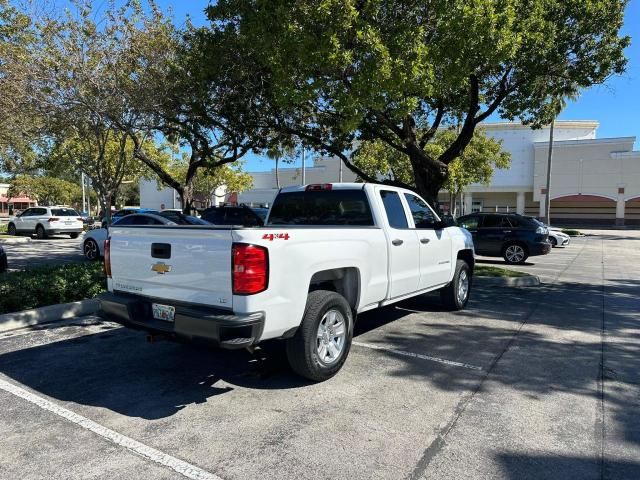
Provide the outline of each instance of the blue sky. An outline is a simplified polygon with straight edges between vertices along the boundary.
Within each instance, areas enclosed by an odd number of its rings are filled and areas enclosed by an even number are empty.
[[[599,137],[635,136],[640,139],[640,0],[630,0],[626,12],[623,33],[632,37],[632,44],[626,51],[626,55],[629,60],[626,73],[621,76],[610,78],[606,84],[593,87],[583,92],[576,101],[569,103],[559,118],[566,120],[596,120],[601,123],[597,133]],[[177,24],[181,24],[188,14],[195,25],[204,25],[207,21],[203,11],[210,2],[206,0],[155,0],[162,9],[171,9]],[[269,170],[274,167],[274,162],[262,157],[253,155],[246,160],[245,168],[249,171]],[[640,144],[636,140],[636,150]]]

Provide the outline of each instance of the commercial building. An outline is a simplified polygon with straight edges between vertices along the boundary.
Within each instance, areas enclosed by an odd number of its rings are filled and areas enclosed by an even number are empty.
[[[551,201],[550,216],[553,224],[611,225],[640,224],[640,151],[633,151],[635,137],[597,138],[598,121],[557,121],[554,130],[553,160],[550,193]],[[471,185],[464,194],[462,204],[458,210],[467,213],[474,211],[493,212],[514,212],[544,218],[545,204],[547,158],[549,142],[549,127],[535,130],[517,123],[489,123],[482,126],[488,135],[503,142],[503,149],[511,153],[511,165],[509,169],[495,171],[490,185]],[[313,165],[306,169],[305,183],[328,183],[342,180],[348,182],[356,180],[356,176],[346,168],[342,168],[342,178],[339,158],[323,158],[314,159]],[[252,173],[254,184],[252,189],[239,195],[238,200],[242,203],[270,203],[277,192],[276,171]],[[280,186],[302,184],[302,168],[279,168],[278,176]],[[444,207],[449,204],[449,194],[442,191],[439,200]]]
[[[27,196],[22,195],[17,197],[9,197],[7,192],[8,192],[10,185],[5,183],[0,183],[0,218],[10,216],[20,212],[32,206],[37,205],[37,202]]]

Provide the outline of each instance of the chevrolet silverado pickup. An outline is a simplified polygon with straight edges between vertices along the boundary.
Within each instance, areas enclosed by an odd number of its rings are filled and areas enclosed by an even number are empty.
[[[264,225],[251,227],[229,225],[160,226],[112,225],[105,246],[105,269],[108,279],[108,292],[101,297],[101,316],[130,327],[192,340],[208,340],[223,348],[252,348],[265,339],[283,339],[286,343],[287,358],[293,370],[308,379],[320,381],[330,378],[339,371],[348,356],[357,314],[438,289],[446,308],[457,310],[465,308],[471,290],[474,261],[473,241],[469,232],[441,220],[425,201],[410,190],[375,184],[338,183],[282,188],[275,198]]]

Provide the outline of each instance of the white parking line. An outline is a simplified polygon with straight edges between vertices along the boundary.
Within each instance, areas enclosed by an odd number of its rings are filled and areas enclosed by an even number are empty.
[[[447,365],[465,368],[479,371],[483,371],[483,368],[478,366],[473,365],[430,356],[401,350],[398,350],[385,346],[353,341],[352,344],[358,346],[371,349],[385,351],[395,354],[439,363]]]
[[[52,402],[0,378],[0,389],[28,401],[44,410],[51,412],[71,422],[135,453],[154,462],[169,468],[189,479],[198,480],[222,480],[221,478],[200,468],[155,449],[124,435],[118,433]]]

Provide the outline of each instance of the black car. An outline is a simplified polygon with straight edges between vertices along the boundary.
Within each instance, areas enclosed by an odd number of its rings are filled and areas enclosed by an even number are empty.
[[[516,214],[482,213],[474,213],[457,218],[458,226],[465,228],[472,234],[476,253],[480,255],[496,257],[502,256],[508,264],[523,264],[529,256],[543,255],[549,253],[551,249],[547,229],[532,219]]]
[[[199,218],[182,213],[175,210],[166,210],[161,212],[157,214],[179,225],[209,225],[210,222],[203,220]]]
[[[7,255],[3,247],[0,244],[0,273],[2,273],[6,271],[8,267],[7,256]]]
[[[202,219],[207,221],[215,225],[239,225],[248,227],[257,226],[264,226],[264,221],[259,214],[251,208],[246,206],[228,206],[211,207],[204,210],[202,214]]]

